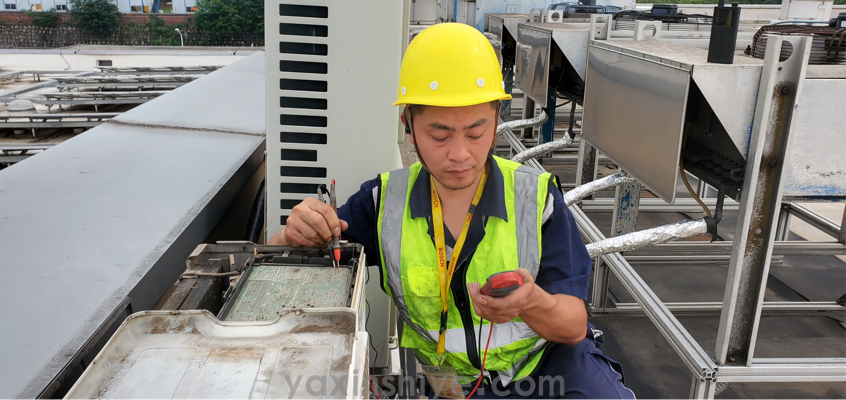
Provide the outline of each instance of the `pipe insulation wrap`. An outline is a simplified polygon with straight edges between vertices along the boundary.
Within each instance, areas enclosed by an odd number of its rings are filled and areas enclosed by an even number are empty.
[[[637,180],[625,172],[623,171],[617,173],[579,186],[563,194],[564,202],[569,206],[587,197],[605,189],[612,188],[624,183],[634,182]]]
[[[568,146],[572,143],[572,138],[568,135],[566,135],[562,138],[533,147],[523,151],[514,156],[511,160],[518,163],[522,163],[527,160],[537,157],[543,154],[555,151]]]
[[[525,128],[530,127],[536,127],[541,125],[545,123],[548,118],[547,114],[543,111],[541,111],[541,114],[531,119],[517,120],[503,123],[498,125],[496,133],[498,135],[506,131]]]
[[[703,235],[708,233],[708,226],[704,218],[703,219],[687,220],[676,223],[610,238],[597,242],[588,244],[586,247],[591,258],[595,258],[606,254],[634,250],[649,246],[666,242],[673,239],[686,238]]]

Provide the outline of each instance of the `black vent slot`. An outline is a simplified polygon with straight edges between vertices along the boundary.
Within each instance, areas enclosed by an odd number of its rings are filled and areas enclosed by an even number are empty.
[[[280,220],[281,225],[286,225],[286,224],[288,217],[289,216],[282,216],[281,215]]]
[[[283,199],[281,200],[280,201],[280,208],[283,209],[292,209],[296,206],[302,202],[302,200],[289,200]]]
[[[316,194],[317,192],[318,184],[287,183],[280,183],[280,191],[284,193],[293,193]]]
[[[328,37],[328,27],[324,25],[308,25],[302,24],[280,23],[279,31],[281,35],[308,36],[315,37]]]
[[[280,4],[279,11],[280,16],[304,17],[313,18],[328,18],[328,7],[324,6],[311,6],[287,4]]]
[[[299,126],[322,127],[327,127],[327,117],[323,116],[292,115],[286,114],[280,114],[280,124],[283,125]]]
[[[317,162],[317,150],[307,150],[285,149],[281,149],[281,160],[292,161],[306,161]]]
[[[292,143],[315,144],[327,144],[327,134],[318,134],[295,132],[280,132],[280,141],[284,143]]]
[[[280,79],[280,89],[283,90],[304,91],[323,92],[327,92],[328,86],[326,81],[299,80],[295,79]]]
[[[312,98],[290,97],[280,97],[280,107],[285,108],[315,109],[322,110],[327,110],[327,99]]]
[[[326,178],[327,174],[327,168],[306,167],[282,166],[280,169],[280,176],[298,177],[319,178]]]
[[[282,60],[280,63],[280,71],[283,72],[308,73],[321,74],[326,74],[328,71],[328,64],[326,63],[313,62],[295,61],[290,61]]]
[[[289,42],[280,42],[279,45],[280,53],[294,54],[313,55],[326,56],[328,53],[328,45],[324,44]]]

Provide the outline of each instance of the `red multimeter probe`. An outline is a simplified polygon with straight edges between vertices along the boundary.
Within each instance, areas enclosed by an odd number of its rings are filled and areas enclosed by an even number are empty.
[[[503,297],[509,294],[523,285],[522,277],[516,271],[505,271],[490,276],[485,284],[481,288],[481,293],[488,296],[497,297]]]

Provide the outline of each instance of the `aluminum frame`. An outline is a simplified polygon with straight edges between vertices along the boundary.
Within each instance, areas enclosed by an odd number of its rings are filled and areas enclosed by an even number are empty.
[[[591,311],[609,314],[642,315],[649,318],[692,372],[690,397],[695,398],[713,398],[717,382],[752,382],[795,381],[799,382],[846,381],[846,358],[808,359],[762,359],[749,356],[744,364],[730,365],[715,362],[678,322],[672,311],[684,314],[712,314],[719,311],[724,318],[737,302],[737,293],[733,290],[727,291],[728,302],[662,303],[632,268],[630,262],[618,252],[600,257],[592,281]],[[766,254],[761,260],[768,266],[773,255],[814,254],[818,255],[843,254],[846,250],[846,212],[840,226],[800,206],[795,208],[792,203],[788,203],[787,215],[800,217],[836,239],[838,242],[775,242],[779,213],[771,217]],[[752,349],[761,316],[828,315],[844,315],[846,307],[836,302],[763,302],[763,292],[754,292],[755,303],[752,334],[743,335]],[[708,258],[718,255],[725,257],[732,253],[730,261],[743,258],[737,255],[737,246],[730,243],[671,243],[629,253],[626,257],[636,257],[640,253],[645,261],[665,254],[677,258],[679,254],[697,252]],[[588,211],[608,211],[612,205],[609,199],[584,201],[582,207],[572,207],[571,211],[584,237],[591,243],[605,238],[584,212]],[[616,311],[606,308],[601,290],[608,281],[600,271],[603,267],[614,273],[638,303],[619,303]],[[701,208],[694,204],[667,205],[655,202],[640,205],[639,210],[678,212],[700,212]],[[526,148],[510,130],[503,134],[515,153]],[[763,101],[758,101],[758,123],[773,113]],[[740,210],[749,209],[749,195],[744,189],[744,197],[739,204],[728,201],[726,205]],[[774,74],[782,65],[769,59],[761,75]],[[774,92],[770,81],[761,80],[759,91],[764,96]],[[757,140],[762,144],[769,133],[757,124]],[[578,163],[591,165],[589,152],[581,151]],[[726,343],[729,329],[724,329],[721,322],[721,334],[717,340]],[[802,49],[802,39],[794,36],[791,40],[795,49]],[[743,263],[733,261],[734,273],[743,268]],[[537,168],[542,166],[535,160],[529,160],[526,164]],[[801,70],[807,63],[790,59]],[[783,131],[790,132],[789,124],[778,127]],[[765,285],[766,273],[757,282]],[[706,203],[714,203],[716,199],[705,199]],[[792,91],[793,96],[800,96],[799,91]]]

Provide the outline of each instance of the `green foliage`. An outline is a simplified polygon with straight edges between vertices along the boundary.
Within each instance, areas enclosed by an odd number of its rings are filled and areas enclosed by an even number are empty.
[[[199,0],[197,4],[197,11],[194,18],[195,25],[199,30],[207,35],[208,39],[212,42],[244,33],[264,33],[264,0]]]
[[[110,36],[116,31],[120,23],[121,14],[116,5],[107,0],[71,0],[71,13],[77,25],[86,31],[102,39]]]
[[[59,24],[59,16],[56,10],[51,8],[50,10],[46,11],[26,11],[25,14],[31,18],[33,25],[40,27],[57,27]]]
[[[174,30],[178,28],[184,33],[187,28],[183,25],[165,25],[164,21],[153,14],[150,21],[146,25],[150,35],[150,45],[157,46],[180,46],[179,34]]]

